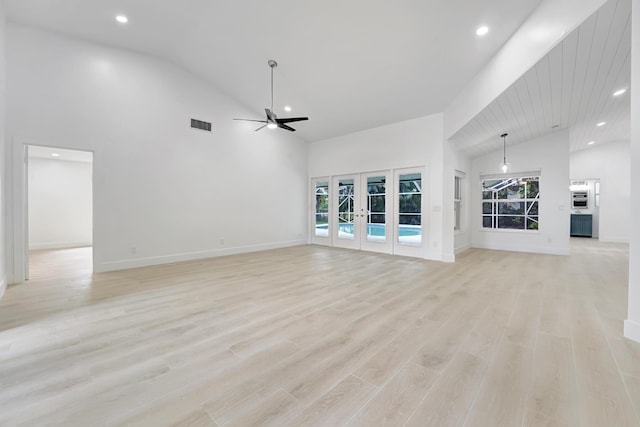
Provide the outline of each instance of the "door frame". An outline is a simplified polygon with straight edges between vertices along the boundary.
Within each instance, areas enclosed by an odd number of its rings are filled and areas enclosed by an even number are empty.
[[[394,182],[394,175],[392,170],[384,170],[382,171],[368,172],[360,174],[361,185],[360,204],[360,211],[364,216],[359,217],[361,224],[360,245],[360,249],[373,252],[392,254],[393,250],[394,235],[395,235],[393,224],[394,216],[394,200],[393,196]],[[369,214],[367,196],[368,198],[368,178],[373,177],[378,177],[383,175],[386,179],[385,184],[385,241],[378,241],[368,240],[368,216]]]
[[[393,253],[397,255],[425,258],[426,250],[429,241],[427,215],[427,195],[425,191],[425,183],[427,169],[424,165],[419,167],[393,169],[393,180],[394,184],[393,193],[393,207],[394,205],[393,217],[394,221],[393,226],[394,233]],[[405,174],[412,174],[414,173],[421,173],[421,179],[421,241],[419,245],[415,244],[401,243],[399,237],[399,203],[397,203],[399,195],[399,185],[400,181],[399,176]]]
[[[359,193],[361,187],[360,178],[360,174],[355,174],[332,176],[331,185],[331,199],[333,199],[332,207],[333,218],[331,219],[333,227],[331,227],[332,245],[335,247],[360,250],[360,232],[361,228],[360,215],[362,215],[359,198],[356,197]],[[353,179],[353,191],[354,197],[353,212],[354,216],[353,221],[354,239],[344,239],[339,237],[338,211],[339,207],[338,198],[339,184],[342,179]]]
[[[332,244],[332,229],[333,213],[332,208],[333,206],[331,194],[332,184],[331,177],[321,177],[311,178],[310,183],[311,204],[310,205],[310,240],[312,244],[331,246]],[[327,182],[328,186],[328,213],[327,236],[320,236],[316,235],[316,186],[318,182]]]
[[[35,141],[29,141],[13,138],[6,157],[11,159],[10,165],[12,170],[10,171],[12,195],[11,196],[12,206],[7,219],[8,227],[14,231],[10,236],[11,240],[9,252],[13,259],[8,262],[8,267],[12,267],[12,271],[8,272],[10,276],[8,282],[12,284],[19,284],[28,280],[29,262],[28,179],[28,146],[36,146],[89,152],[93,153],[92,172],[92,249],[92,270],[95,270],[96,260],[95,218],[96,214],[95,203],[96,198],[93,175],[95,171],[95,151],[88,149],[82,149],[54,144],[48,144]]]

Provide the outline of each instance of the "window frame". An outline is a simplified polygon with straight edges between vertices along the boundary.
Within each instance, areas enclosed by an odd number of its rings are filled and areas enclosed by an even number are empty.
[[[489,175],[480,177],[480,214],[481,218],[480,227],[481,231],[498,232],[513,232],[536,233],[540,232],[540,207],[542,175],[540,171],[501,175]],[[507,197],[500,197],[499,193],[513,186],[523,186],[523,194],[519,197],[509,197],[507,191]],[[507,218],[522,218],[523,224],[522,228],[499,226],[507,222]],[[535,180],[537,184],[537,193],[529,195],[527,183]],[[485,187],[485,181],[499,181],[491,186]],[[509,209],[518,209],[523,213],[509,212],[504,212]],[[491,198],[485,198],[485,192],[491,191]],[[486,225],[486,218],[490,218],[490,225]],[[490,204],[491,212],[484,209]],[[514,207],[507,206],[508,204],[518,204]],[[535,213],[530,213],[533,208],[537,208]]]

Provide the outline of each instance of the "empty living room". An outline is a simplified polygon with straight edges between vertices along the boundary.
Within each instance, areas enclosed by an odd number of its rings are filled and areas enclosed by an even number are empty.
[[[640,426],[640,231],[631,226],[640,201],[629,196],[640,177],[640,85],[640,6],[636,0],[347,1],[341,2],[159,0],[0,0],[0,426],[560,426]]]

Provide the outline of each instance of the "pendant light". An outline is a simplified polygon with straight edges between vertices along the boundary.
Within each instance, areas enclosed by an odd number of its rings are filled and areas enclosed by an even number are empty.
[[[508,135],[508,133],[505,133],[500,136],[503,138],[503,161],[500,165],[500,171],[505,174],[510,172],[511,171],[511,167],[510,163],[507,162],[506,155],[506,138]]]

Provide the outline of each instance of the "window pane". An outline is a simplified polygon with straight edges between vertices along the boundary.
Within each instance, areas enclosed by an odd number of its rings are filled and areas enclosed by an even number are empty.
[[[493,192],[491,191],[483,191],[482,194],[482,198],[485,200],[491,200],[493,197]]]
[[[386,241],[386,229],[385,225],[386,215],[385,216],[386,208],[386,176],[367,177],[367,240],[372,241]]]
[[[413,174],[400,174],[399,177],[398,189],[399,193],[398,198],[398,211],[399,215],[398,224],[398,243],[405,244],[418,245],[422,243],[421,211],[422,173],[415,173]]]
[[[354,217],[354,179],[341,179],[338,184],[338,216],[337,220],[338,232],[338,237],[342,239],[354,240],[354,227],[353,223]]]
[[[328,237],[328,211],[329,189],[329,182],[317,182],[315,189],[315,235],[317,236]]]
[[[527,202],[527,214],[530,215],[538,215],[538,201],[534,202]]]
[[[531,217],[527,218],[527,229],[530,230],[538,230],[538,217]]]
[[[525,229],[525,218],[522,216],[498,216],[498,228],[505,229]]]
[[[483,221],[483,228],[493,228],[492,222],[493,217],[491,216],[484,216],[482,217]]]
[[[483,202],[482,205],[482,213],[485,214],[492,214],[493,212],[493,202]]]
[[[515,215],[524,215],[525,211],[524,210],[524,206],[525,206],[524,202],[503,202],[501,201],[497,203],[498,214]]]

